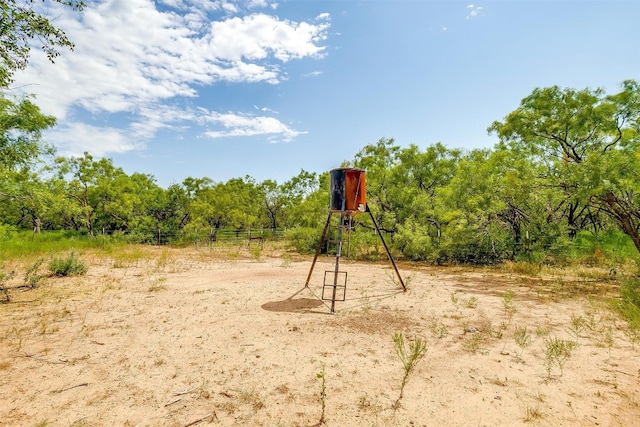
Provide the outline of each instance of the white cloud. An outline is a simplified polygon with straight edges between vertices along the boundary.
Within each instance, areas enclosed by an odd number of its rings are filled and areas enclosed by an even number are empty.
[[[256,105],[254,105],[254,109],[264,112],[268,112],[274,114],[278,114],[278,112],[274,110],[267,107],[259,107]]]
[[[59,154],[66,156],[82,156],[84,152],[88,152],[93,155],[100,157],[106,156],[109,153],[121,153],[144,148],[144,144],[134,142],[129,134],[120,129],[105,127],[98,127],[76,122],[71,122],[47,132],[47,140],[55,144],[58,148]]]
[[[81,146],[79,137],[65,142],[60,138],[71,135],[68,130],[86,131],[92,127],[79,125],[75,112],[84,109],[96,115],[107,113],[124,113],[130,116],[129,128],[148,138],[159,128],[174,128],[176,120],[184,125],[187,117],[197,121],[201,118],[192,112],[164,108],[163,103],[177,97],[197,98],[197,86],[210,86],[221,82],[278,84],[288,78],[281,66],[294,59],[323,57],[325,48],[322,44],[327,38],[330,16],[322,13],[311,22],[296,22],[257,12],[242,16],[232,15],[249,9],[277,7],[277,3],[261,0],[160,0],[161,9],[153,0],[97,0],[88,2],[88,6],[81,15],[55,6],[49,10],[48,16],[57,16],[55,24],[63,29],[76,46],[74,52],[66,52],[51,65],[40,49],[33,49],[29,68],[16,76],[15,86],[36,95],[38,104],[44,112],[58,117],[62,130],[57,131],[55,143],[60,147]],[[219,132],[227,136],[253,134],[281,135],[285,141],[301,134],[273,118],[220,115],[217,120],[225,129]],[[96,150],[121,152],[138,147],[124,142],[116,130],[106,128],[111,142]]]
[[[475,17],[479,15],[479,13],[483,10],[483,6],[476,6],[473,4],[468,4],[466,8],[470,11],[469,12],[465,18],[466,19],[468,20]]]
[[[273,117],[259,116],[249,116],[232,113],[223,114],[212,112],[204,119],[212,125],[217,125],[219,129],[207,131],[203,134],[210,138],[217,138],[245,136],[267,135],[271,141],[280,141],[287,142],[300,135],[307,132],[296,131]]]

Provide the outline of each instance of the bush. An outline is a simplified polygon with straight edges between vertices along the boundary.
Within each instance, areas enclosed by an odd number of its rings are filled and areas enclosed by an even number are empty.
[[[308,254],[313,253],[316,251],[318,243],[321,237],[322,230],[318,230],[317,228],[299,227],[295,227],[287,230],[286,229],[285,236],[287,240],[295,250],[302,254]]]
[[[65,258],[52,258],[49,264],[49,270],[56,276],[67,276],[82,275],[87,272],[88,268],[83,262],[78,259],[73,251]]]
[[[375,231],[362,228],[359,228],[351,232],[349,237],[346,233],[343,236],[343,254],[347,254],[348,249],[350,252],[349,256],[354,259],[363,260],[378,260],[386,258],[386,254],[383,248],[380,238]],[[350,239],[349,248],[347,248],[347,239]],[[385,236],[385,241],[389,244],[389,238]]]
[[[629,322],[630,327],[640,330],[640,280],[637,278],[631,278],[622,283],[620,289],[621,299],[619,305],[619,309],[624,318]]]
[[[10,225],[0,223],[0,240],[7,240],[11,238],[16,232],[17,231],[15,227]]]

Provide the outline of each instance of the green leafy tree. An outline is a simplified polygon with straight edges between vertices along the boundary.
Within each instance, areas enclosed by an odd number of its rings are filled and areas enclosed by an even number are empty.
[[[270,180],[264,180],[259,186],[260,193],[262,194],[262,204],[268,220],[268,225],[272,230],[274,234],[278,228],[284,221],[284,217],[286,210],[290,203],[282,187],[278,185],[276,181]]]
[[[396,231],[399,223],[399,206],[394,195],[395,186],[391,174],[392,168],[398,164],[398,155],[401,149],[395,142],[394,138],[381,138],[377,143],[367,145],[356,154],[353,163],[354,167],[366,170],[367,203],[375,208],[376,223],[384,231],[392,233]]]
[[[259,224],[259,220],[261,215],[261,209],[260,202],[262,198],[261,190],[252,177],[246,176],[243,178],[234,178],[229,180],[225,183],[226,191],[233,197],[232,201],[231,208],[228,212],[229,224],[238,231],[250,229]]]
[[[150,221],[140,226],[147,231],[159,229],[163,234],[177,236],[185,227],[189,222],[191,217],[190,206],[191,200],[188,195],[186,188],[177,184],[173,184],[165,190],[158,186],[155,186],[144,193],[147,216],[146,219]]]
[[[42,132],[54,126],[56,122],[54,117],[42,114],[39,108],[28,98],[17,100],[4,96],[0,96],[0,174],[21,167],[32,165],[40,156],[53,153],[53,149],[42,141]]]
[[[220,229],[227,226],[230,222],[229,213],[233,208],[233,195],[228,192],[225,183],[219,183],[214,185],[209,185],[199,188],[194,194],[194,198],[190,204],[190,212],[191,220],[187,228],[189,231],[198,232],[198,230],[209,229],[212,239],[216,239]]]
[[[398,164],[392,167],[390,177],[394,185],[390,194],[396,207],[399,224],[397,234],[393,237],[405,256],[416,260],[434,258],[440,243],[443,224],[443,206],[440,192],[451,180],[454,176],[460,156],[459,150],[450,150],[439,143],[428,147],[422,152],[415,144],[401,150],[398,155]]]
[[[69,207],[69,218],[75,229],[85,228],[90,235],[95,235],[97,229],[104,227],[119,229],[126,228],[127,215],[134,210],[134,206],[138,201],[135,188],[122,169],[114,166],[111,159],[102,158],[98,160],[94,160],[93,156],[85,152],[83,157],[60,158],[56,159],[56,164],[59,180],[66,181],[64,192],[70,202]]]
[[[42,13],[40,5],[57,3],[77,11],[81,11],[85,5],[84,1],[74,0],[28,1],[16,0],[2,0],[0,4],[0,11],[2,15],[0,22],[0,87],[5,88],[13,81],[13,76],[16,71],[26,68],[29,59],[32,42],[36,41],[41,43],[41,47],[51,62],[60,54],[59,47],[73,49],[74,45],[68,38],[63,30],[53,25],[49,19]]]
[[[55,124],[55,118],[42,114],[39,108],[28,98],[17,100],[4,96],[0,96],[0,199],[4,213],[4,218],[0,222],[12,222],[17,225],[24,224],[25,217],[30,217],[35,231],[40,231],[41,215],[48,205],[46,192],[44,192],[38,177],[34,174],[33,169],[44,156],[53,153],[53,148],[42,142],[42,132],[51,127]]]
[[[632,240],[640,252],[640,207],[637,196],[640,191],[638,183],[638,154],[640,150],[640,85],[634,80],[623,81],[621,93],[607,96],[602,89],[590,90],[562,89],[556,86],[543,89],[535,89],[531,95],[523,99],[519,108],[505,117],[504,121],[493,123],[488,131],[496,133],[504,146],[543,165],[545,170],[539,178],[562,195],[559,206],[569,206],[566,217],[569,228],[580,229],[579,218],[587,218],[586,222],[597,226],[597,215],[604,211]]]
[[[328,172],[321,174],[312,173],[302,170],[297,176],[287,181],[282,185],[284,194],[286,194],[291,203],[287,208],[286,213],[286,221],[285,225],[288,227],[299,227],[316,229],[320,226],[320,231],[327,217],[330,200],[330,177]]]
[[[302,170],[298,175],[280,185],[272,180],[265,180],[259,186],[259,190],[263,197],[263,206],[267,221],[266,225],[274,231],[282,227],[290,227],[304,222],[304,218],[307,214],[301,207],[306,198],[318,190],[319,186],[319,182],[317,174]],[[319,210],[324,213],[326,212],[326,206]]]

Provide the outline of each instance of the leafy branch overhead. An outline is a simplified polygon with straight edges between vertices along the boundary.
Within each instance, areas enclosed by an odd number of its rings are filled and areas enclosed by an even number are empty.
[[[0,25],[0,87],[5,88],[13,82],[13,76],[16,71],[25,69],[28,63],[33,42],[39,43],[51,62],[60,54],[60,47],[73,49],[74,45],[63,30],[53,25],[47,16],[41,12],[47,6],[57,3],[77,11],[81,11],[85,5],[84,1],[76,0],[25,1],[15,0],[1,0],[0,5],[1,16]]]

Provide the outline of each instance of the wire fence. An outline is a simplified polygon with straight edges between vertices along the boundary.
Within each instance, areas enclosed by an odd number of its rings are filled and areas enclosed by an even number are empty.
[[[285,228],[274,229],[270,228],[201,230],[173,232],[159,229],[142,232],[139,231],[130,233],[103,229],[99,234],[104,237],[109,237],[115,240],[122,240],[136,243],[140,243],[156,245],[166,245],[181,242],[193,242],[196,244],[212,244],[218,242],[228,242],[277,240],[284,239],[286,230]]]

